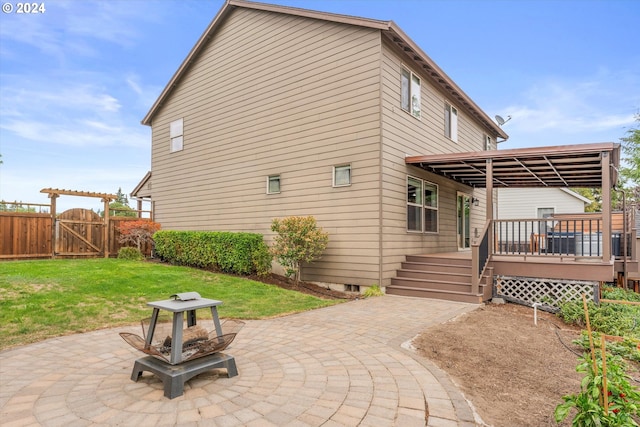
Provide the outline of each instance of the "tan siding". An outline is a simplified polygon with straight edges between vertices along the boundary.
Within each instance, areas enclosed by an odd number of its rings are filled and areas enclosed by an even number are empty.
[[[484,190],[474,192],[470,188],[414,167],[407,167],[404,162],[405,156],[483,150],[482,128],[471,120],[458,107],[458,119],[459,137],[456,143],[444,136],[444,104],[450,101],[431,84],[429,78],[413,67],[408,69],[421,76],[421,118],[417,120],[400,108],[400,72],[403,62],[398,52],[385,43],[383,47],[382,76],[383,103],[382,108],[383,134],[382,173],[383,209],[383,286],[387,285],[407,254],[456,251],[456,199],[457,191],[468,193],[481,199],[480,207],[472,207],[472,232],[484,224]],[[422,234],[406,232],[406,183],[407,175],[415,176],[437,184],[439,189],[439,232]]]
[[[380,36],[377,31],[345,25],[247,9],[234,10],[192,65],[153,120],[153,196],[156,220],[166,229],[191,229],[253,231],[271,238],[270,223],[273,218],[294,215],[314,215],[331,237],[324,259],[304,269],[305,280],[370,285],[377,280],[379,257],[379,151],[380,133],[379,80]],[[168,123],[179,118],[184,118],[184,151],[169,153]],[[352,163],[352,186],[332,188],[332,165]],[[266,195],[266,177],[270,174],[281,174],[282,193]]]

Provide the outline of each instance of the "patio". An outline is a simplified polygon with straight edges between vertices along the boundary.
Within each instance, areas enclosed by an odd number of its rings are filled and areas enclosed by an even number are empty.
[[[0,372],[2,383],[0,417],[9,425],[192,425],[196,423],[231,426],[424,426],[428,408],[429,426],[475,426],[474,414],[462,395],[442,371],[403,345],[424,329],[475,309],[477,305],[426,299],[385,296],[355,301],[291,316],[259,321],[248,321],[230,348],[236,359],[239,375],[232,378],[205,373],[187,382],[183,396],[170,400],[164,397],[162,383],[154,376],[146,374],[135,384],[129,378],[133,361],[140,355],[117,336],[120,331],[137,331],[139,326],[104,330],[52,339],[35,344],[3,351]],[[79,372],[78,365],[87,367]]]

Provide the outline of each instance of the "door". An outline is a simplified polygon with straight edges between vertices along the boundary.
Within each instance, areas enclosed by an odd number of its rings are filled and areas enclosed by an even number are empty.
[[[467,194],[458,192],[457,195],[457,238],[458,248],[462,250],[470,248],[470,214],[471,196]]]

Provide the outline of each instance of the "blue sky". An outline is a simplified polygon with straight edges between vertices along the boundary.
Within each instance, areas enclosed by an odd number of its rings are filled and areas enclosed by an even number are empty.
[[[150,129],[139,122],[224,2],[220,0],[45,0],[45,13],[20,15],[14,12],[0,14],[0,155],[0,199],[48,204],[47,196],[39,192],[46,187],[114,193],[120,188],[128,194],[150,168]],[[544,0],[530,1],[484,0],[272,0],[268,3],[395,21],[489,116],[513,116],[503,127],[510,137],[500,148],[603,142],[617,142],[634,123],[633,117],[640,109],[640,0]],[[58,199],[59,210],[74,207],[101,208],[100,201],[68,196]]]

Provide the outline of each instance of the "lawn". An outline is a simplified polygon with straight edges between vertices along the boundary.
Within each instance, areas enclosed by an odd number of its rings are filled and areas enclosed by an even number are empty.
[[[195,291],[205,298],[221,300],[224,304],[217,309],[221,318],[250,319],[261,319],[309,310],[336,304],[341,301],[320,299],[312,296],[243,278],[214,273],[196,269],[149,262],[128,261],[115,259],[84,259],[80,260],[41,260],[0,262],[0,349],[39,341],[51,337],[135,323],[151,315],[151,309],[146,306],[147,302],[167,299],[174,293]]]

